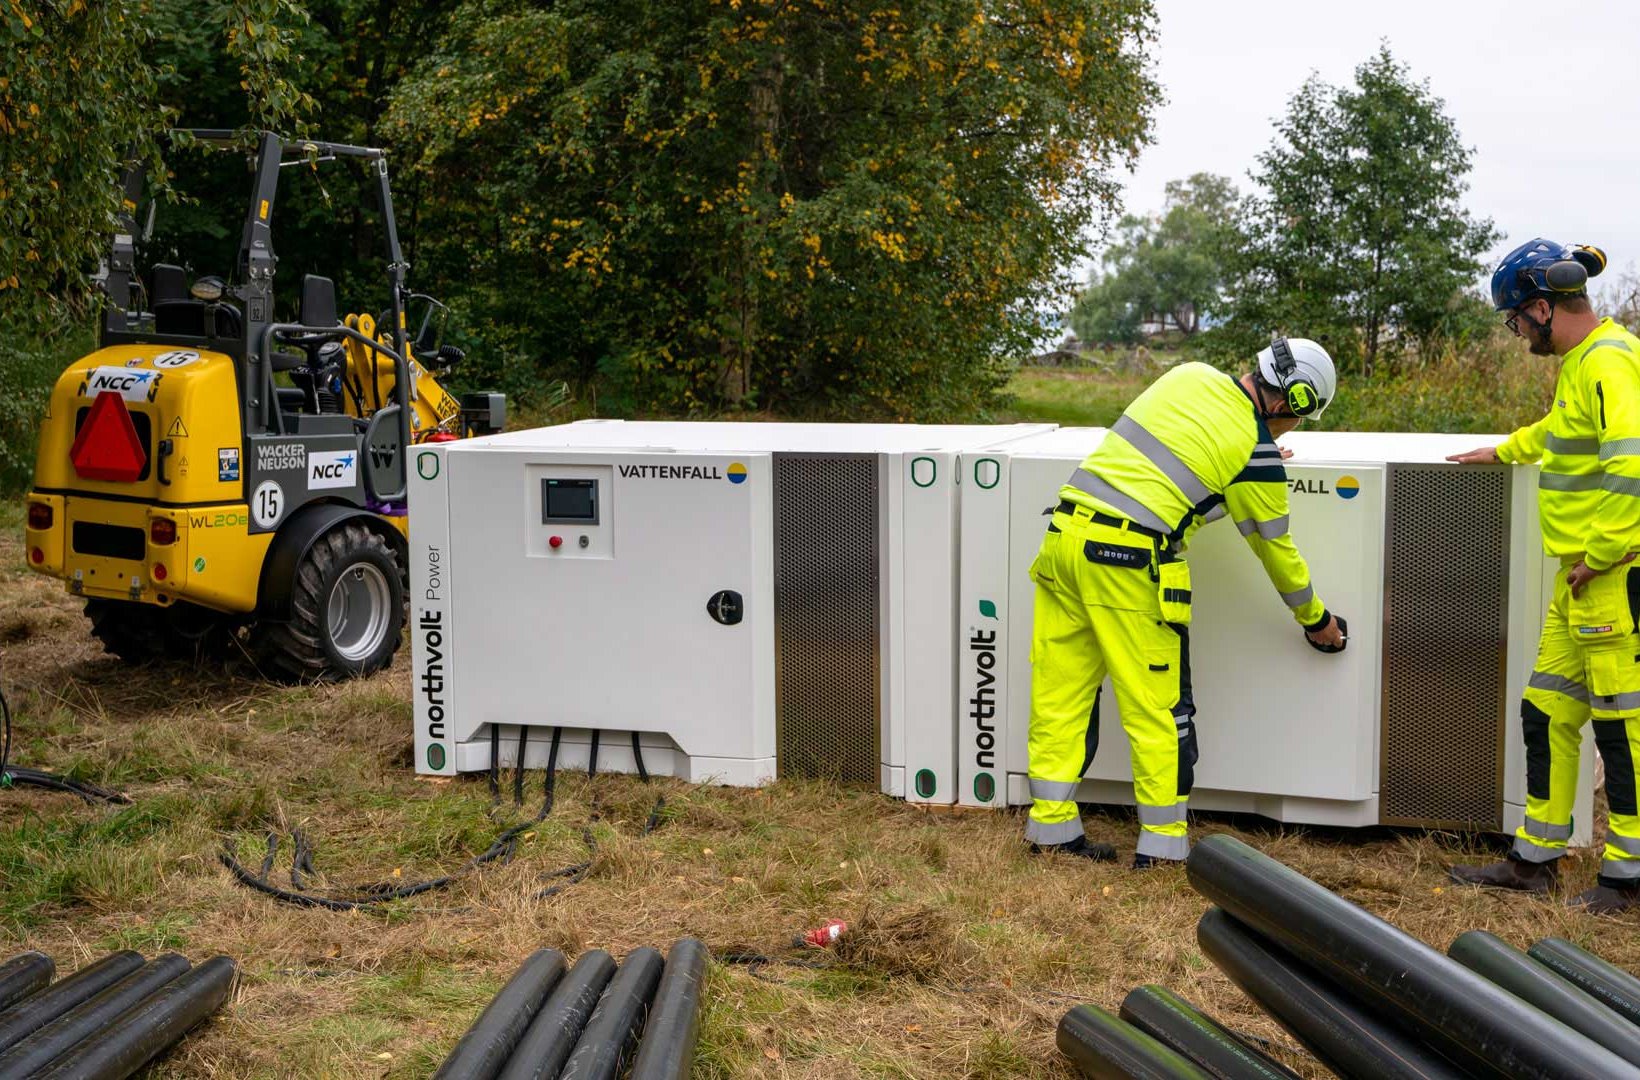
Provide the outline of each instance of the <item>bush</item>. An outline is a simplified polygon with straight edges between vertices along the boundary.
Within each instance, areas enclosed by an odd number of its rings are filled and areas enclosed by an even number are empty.
[[[46,339],[23,339],[7,350],[0,362],[0,494],[11,496],[23,491],[32,479],[40,423],[57,377],[70,362],[94,349],[94,333],[88,328],[82,328]]]
[[[1367,431],[1406,431],[1502,434],[1543,417],[1552,403],[1553,390],[1560,365],[1559,358],[1530,356],[1524,345],[1498,327],[1490,333],[1473,335],[1465,345],[1444,345],[1428,357],[1408,362],[1398,374],[1368,380],[1344,376],[1337,400],[1317,427],[1328,430]]]

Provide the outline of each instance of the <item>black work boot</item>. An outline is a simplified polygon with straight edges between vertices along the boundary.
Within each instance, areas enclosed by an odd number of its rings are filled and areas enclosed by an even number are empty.
[[[1108,843],[1092,842],[1083,836],[1062,844],[1030,845],[1031,854],[1062,854],[1084,858],[1097,862],[1111,862],[1116,860],[1116,849]]]
[[[1558,879],[1558,869],[1555,862],[1533,863],[1521,859],[1511,851],[1506,860],[1482,866],[1454,866],[1449,868],[1449,877],[1457,883],[1524,892],[1535,895],[1547,895]]]
[[[1603,915],[1617,915],[1640,906],[1640,882],[1618,880],[1600,874],[1596,886],[1569,899],[1568,906],[1579,908],[1590,914]]]
[[[1148,855],[1136,853],[1130,868],[1136,870],[1145,870],[1155,868],[1182,867],[1186,864],[1181,860],[1160,858]]]

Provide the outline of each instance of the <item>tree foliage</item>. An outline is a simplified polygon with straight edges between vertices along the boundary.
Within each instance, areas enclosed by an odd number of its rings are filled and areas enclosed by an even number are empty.
[[[1204,318],[1221,313],[1224,303],[1224,265],[1238,244],[1235,217],[1239,196],[1229,179],[1200,172],[1187,179],[1166,184],[1164,211],[1150,216],[1126,216],[1118,223],[1115,238],[1104,251],[1102,271],[1096,271],[1071,312],[1071,326],[1083,341],[1136,343],[1145,320],[1165,316],[1186,335],[1197,333]]]
[[[1294,95],[1253,177],[1263,191],[1248,201],[1241,219],[1244,242],[1233,285],[1235,304],[1230,336],[1249,348],[1273,328],[1322,339],[1338,361],[1370,374],[1381,360],[1398,358],[1410,347],[1438,336],[1451,323],[1455,297],[1471,287],[1483,267],[1479,257],[1499,236],[1489,219],[1473,218],[1461,205],[1471,158],[1454,122],[1426,82],[1417,82],[1385,46],[1356,69],[1354,86],[1338,89],[1313,76]]]
[[[794,410],[857,407],[886,416],[935,415],[974,407],[1000,379],[1006,358],[1026,351],[1037,311],[1052,304],[1055,272],[1115,196],[1108,170],[1142,145],[1156,92],[1142,61],[1154,18],[1147,0],[908,0],[895,7],[822,0],[686,0],[663,6],[624,0],[564,0],[546,8],[519,0],[467,0],[440,50],[395,90],[387,132],[397,145],[417,148],[427,189],[418,244],[439,273],[470,281],[469,306],[484,324],[517,327],[509,342],[515,366],[599,382],[635,408],[692,409],[734,405]]]

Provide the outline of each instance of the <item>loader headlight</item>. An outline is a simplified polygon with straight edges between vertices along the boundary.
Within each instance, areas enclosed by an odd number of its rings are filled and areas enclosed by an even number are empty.
[[[225,289],[225,283],[220,277],[212,276],[207,276],[197,279],[190,287],[190,293],[196,299],[207,302],[214,302],[219,300],[223,297]]]

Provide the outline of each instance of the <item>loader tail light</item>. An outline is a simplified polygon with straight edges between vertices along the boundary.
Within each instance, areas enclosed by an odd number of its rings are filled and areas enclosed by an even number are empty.
[[[155,581],[165,581],[168,575],[168,571],[163,563],[156,563],[153,568],[152,576]]]
[[[42,549],[38,547],[33,547],[30,552],[31,561],[36,565],[40,565],[44,563],[44,553]]]
[[[27,521],[27,526],[30,530],[39,531],[49,530],[54,522],[54,510],[49,504],[34,502],[28,504]]]
[[[151,521],[150,532],[150,539],[152,544],[161,546],[173,544],[177,538],[177,528],[174,520],[167,518],[156,518]]]

